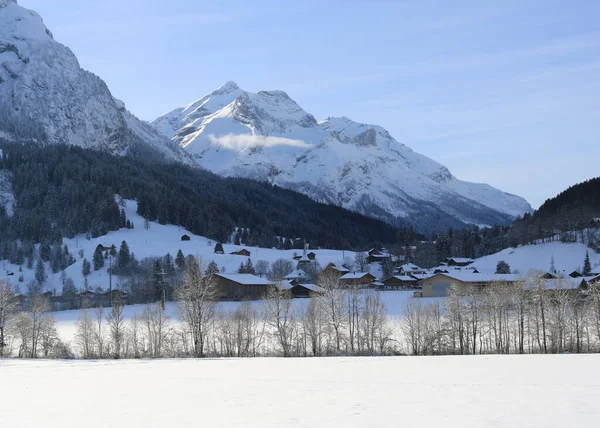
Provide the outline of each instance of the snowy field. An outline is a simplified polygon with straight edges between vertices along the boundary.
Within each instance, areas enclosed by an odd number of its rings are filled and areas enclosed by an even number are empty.
[[[600,355],[549,355],[541,356],[411,357],[377,358],[237,359],[229,360],[46,361],[0,360],[0,411],[3,427],[114,427],[260,427],[285,426],[308,427],[389,427],[409,426],[430,427],[596,427],[600,418],[600,371]]]

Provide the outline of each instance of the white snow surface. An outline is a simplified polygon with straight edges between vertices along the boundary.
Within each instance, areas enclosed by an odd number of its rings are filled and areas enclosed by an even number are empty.
[[[564,243],[557,241],[554,242],[542,243],[534,245],[522,245],[518,247],[505,249],[498,253],[477,259],[471,266],[476,267],[479,272],[486,273],[491,273],[495,272],[498,261],[504,261],[508,263],[513,273],[527,274],[531,270],[537,270],[546,272],[550,270],[551,260],[553,257],[556,270],[565,275],[582,268],[586,252],[590,254],[590,259],[593,271],[600,270],[600,254],[598,254],[585,245],[580,243]]]
[[[431,427],[596,427],[600,416],[600,371],[591,369],[600,365],[600,355],[553,355],[493,356],[476,356],[349,358],[278,358],[181,360],[77,361],[50,361],[0,360],[0,398],[3,425],[11,428],[48,426],[65,428],[136,427],[194,427],[198,426],[231,427],[391,427],[408,426]]]
[[[7,136],[11,139],[44,143],[60,143],[105,150],[121,155],[133,144],[146,145],[165,158],[189,163],[188,157],[165,137],[127,111],[123,103],[114,99],[105,83],[99,77],[81,68],[76,57],[70,49],[56,41],[37,13],[21,7],[14,1],[3,0],[0,4],[0,119],[0,136]]]
[[[370,215],[383,218],[404,217],[419,212],[422,200],[433,204],[446,213],[467,223],[486,224],[501,213],[506,216],[515,217],[531,210],[530,205],[522,198],[502,192],[488,185],[463,182],[455,178],[444,166],[414,151],[397,141],[383,127],[358,123],[345,117],[333,118],[318,122],[283,91],[262,91],[255,93],[244,91],[233,82],[228,82],[214,92],[185,107],[179,108],[154,120],[152,125],[192,154],[199,165],[221,175],[246,177],[269,182],[305,193],[317,200],[329,202]]]

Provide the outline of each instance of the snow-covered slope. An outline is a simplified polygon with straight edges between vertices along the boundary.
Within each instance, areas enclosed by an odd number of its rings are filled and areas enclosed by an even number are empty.
[[[517,271],[522,274],[526,274],[531,270],[550,271],[551,260],[554,259],[555,269],[567,275],[574,271],[582,268],[586,252],[589,253],[593,272],[600,270],[600,254],[598,254],[585,245],[580,243],[564,243],[557,241],[532,245],[522,245],[515,248],[508,248],[492,255],[486,256],[476,260],[473,264],[480,272],[494,272],[499,261],[504,261],[508,263],[514,273]]]
[[[319,122],[282,91],[245,92],[232,82],[228,82],[216,91],[185,107],[177,109],[153,121],[153,126],[191,153],[200,165],[223,176],[239,176],[266,181],[307,194],[315,199],[335,204],[372,216],[388,220],[400,217],[429,216],[433,218],[451,217],[464,222],[480,224],[505,223],[531,209],[530,205],[522,198],[502,192],[487,185],[464,182],[456,179],[444,166],[414,151],[397,141],[382,127],[358,123],[346,118],[332,118]]]
[[[104,150],[119,154],[125,153],[130,149],[150,149],[169,159],[186,161],[187,157],[174,145],[168,143],[168,139],[127,112],[123,103],[113,98],[105,83],[97,76],[81,68],[75,56],[68,48],[54,40],[52,33],[46,28],[39,14],[19,6],[15,0],[0,0],[0,137],[10,140],[33,141],[44,143],[63,143]]]

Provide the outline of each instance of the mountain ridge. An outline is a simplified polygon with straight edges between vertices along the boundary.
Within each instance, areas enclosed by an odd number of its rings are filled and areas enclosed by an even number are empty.
[[[199,165],[221,175],[250,178],[264,181],[304,193],[319,201],[331,203],[391,222],[396,220],[430,215],[432,222],[447,216],[461,222],[485,225],[509,223],[518,216],[531,211],[531,206],[522,198],[493,188],[488,185],[457,180],[445,166],[414,151],[409,147],[399,142],[383,127],[355,122],[345,117],[331,117],[319,122],[283,91],[260,91],[256,93],[245,91],[232,81],[228,81],[216,90],[194,102],[165,114],[150,122],[154,127],[190,153]]]

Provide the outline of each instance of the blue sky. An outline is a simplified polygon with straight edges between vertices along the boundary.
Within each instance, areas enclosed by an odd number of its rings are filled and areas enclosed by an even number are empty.
[[[293,1],[101,0],[18,0],[20,5],[39,11],[57,40],[71,47],[84,67],[103,78],[115,96],[125,101],[130,111],[147,121],[212,91],[229,79],[248,91],[282,89],[319,120],[331,116],[347,116],[357,121],[383,125],[401,142],[447,166],[460,179],[486,183],[525,197],[534,207],[573,184],[600,174],[600,1],[560,0],[455,1],[363,0]]]

